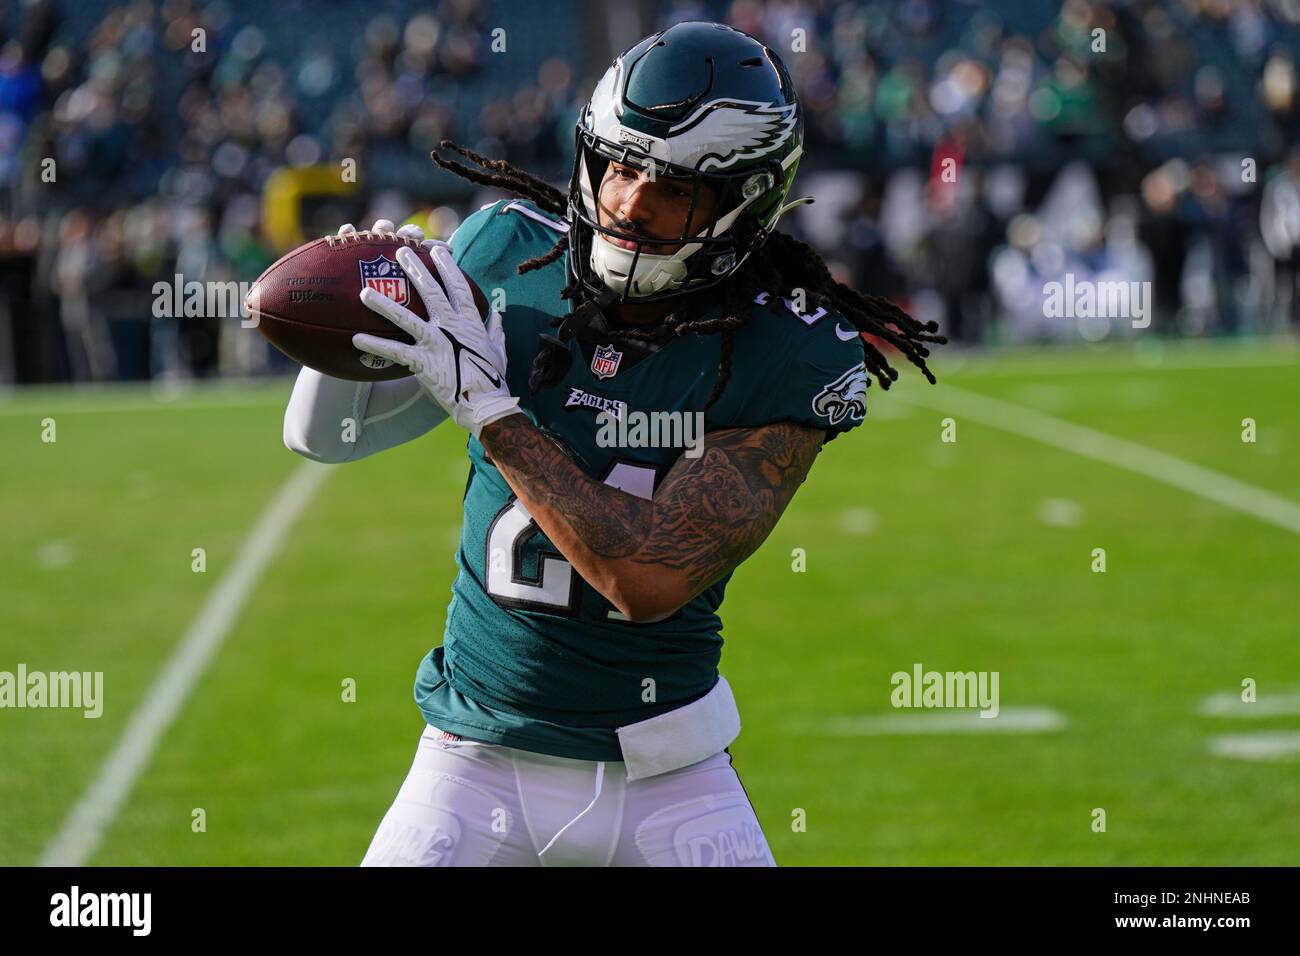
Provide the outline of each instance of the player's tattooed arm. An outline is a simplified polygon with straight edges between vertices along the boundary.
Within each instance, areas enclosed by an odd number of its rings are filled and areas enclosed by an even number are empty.
[[[808,472],[825,437],[825,430],[791,422],[708,432],[700,458],[679,458],[650,500],[598,483],[585,474],[552,439],[521,415],[513,415],[485,427],[480,438],[495,464],[547,536],[585,579],[631,620],[652,620],[671,613],[743,562],[767,537]]]

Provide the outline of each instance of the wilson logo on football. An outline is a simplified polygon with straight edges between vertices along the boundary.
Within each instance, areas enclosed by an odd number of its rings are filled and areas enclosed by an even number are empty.
[[[401,305],[406,305],[409,300],[408,280],[395,261],[381,255],[372,260],[362,261],[358,263],[360,269],[363,287],[369,288]]]

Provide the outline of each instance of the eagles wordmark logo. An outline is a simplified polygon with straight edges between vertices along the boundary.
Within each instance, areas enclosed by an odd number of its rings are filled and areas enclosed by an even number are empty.
[[[625,128],[620,128],[618,142],[625,144],[631,144],[636,146],[643,151],[649,152],[651,145],[649,137],[637,134]]]
[[[598,412],[604,411],[612,415],[617,419],[624,419],[627,414],[628,407],[626,402],[601,396],[576,387],[570,387],[570,393],[565,402],[565,411],[571,411],[580,407],[590,408]]]
[[[865,417],[866,408],[865,395],[868,384],[866,374],[865,363],[859,363],[825,386],[812,400],[812,407],[815,413],[826,418],[833,426],[847,419],[859,421]]]

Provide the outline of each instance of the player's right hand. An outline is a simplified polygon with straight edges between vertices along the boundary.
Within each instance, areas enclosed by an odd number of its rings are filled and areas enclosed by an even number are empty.
[[[481,319],[469,282],[456,263],[449,244],[435,241],[426,244],[439,275],[437,279],[409,246],[397,249],[397,262],[425,305],[428,321],[371,288],[361,290],[361,302],[413,337],[414,345],[359,332],[351,340],[358,349],[406,366],[451,418],[478,438],[483,426],[519,411],[519,400],[510,394],[505,378],[507,360],[501,314],[493,309],[486,323]]]

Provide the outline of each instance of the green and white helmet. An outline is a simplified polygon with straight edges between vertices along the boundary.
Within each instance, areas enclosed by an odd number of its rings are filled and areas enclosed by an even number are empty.
[[[621,301],[666,299],[715,286],[735,273],[762,246],[785,210],[799,203],[786,203],[802,152],[804,117],[789,74],[776,53],[748,34],[719,23],[689,20],[646,38],[617,57],[597,85],[577,124],[574,168],[569,191],[569,271],[594,295],[610,289]],[[692,192],[683,235],[670,239],[651,239],[600,226],[595,199],[611,160],[649,172],[656,178],[677,179]],[[704,229],[690,227],[703,184],[717,192],[716,220]],[[603,235],[633,243],[628,249],[603,240]],[[658,247],[682,245],[672,254],[657,254]]]

